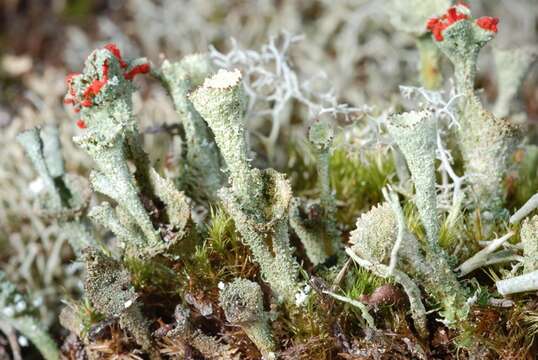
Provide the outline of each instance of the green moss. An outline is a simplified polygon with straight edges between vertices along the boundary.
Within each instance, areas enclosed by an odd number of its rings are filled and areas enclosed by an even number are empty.
[[[324,305],[320,300],[318,296],[314,295],[309,297],[301,308],[292,308],[287,316],[281,318],[285,325],[288,333],[293,340],[293,342],[298,344],[306,342],[313,337],[325,338],[328,337],[329,328],[328,325],[328,316],[327,312],[322,310]]]
[[[124,266],[127,268],[131,275],[131,282],[138,291],[149,293],[162,293],[174,292],[174,290],[178,285],[178,280],[174,271],[166,263],[168,259],[161,259],[143,260],[131,257],[124,260]]]
[[[233,220],[222,208],[218,207],[219,208],[211,208],[211,217],[206,229],[207,233],[207,241],[211,244],[211,249],[221,255],[224,255],[230,247],[236,247],[238,240],[234,225]]]
[[[411,200],[406,200],[403,206],[403,209],[408,228],[410,232],[416,236],[419,241],[424,241],[426,236],[424,228],[420,219],[418,211],[415,205]]]
[[[92,14],[93,6],[93,1],[89,0],[68,0],[63,12],[63,16],[71,20],[83,21],[84,20],[89,19],[90,14]]]
[[[86,337],[89,333],[93,326],[104,320],[105,320],[105,316],[101,314],[92,306],[88,298],[83,298],[80,302],[74,305],[78,317],[81,321],[82,325],[81,337]]]
[[[346,285],[344,290],[346,296],[353,299],[358,299],[361,295],[365,295],[371,294],[374,290],[383,285],[389,283],[393,283],[391,280],[382,278],[375,275],[371,272],[355,264],[353,264],[348,275],[346,279]]]
[[[198,288],[205,289],[215,289],[220,281],[229,281],[236,277],[252,278],[255,273],[256,266],[249,261],[250,253],[246,247],[242,243],[240,238],[235,229],[234,223],[232,219],[226,211],[219,207],[211,209],[207,224],[201,236],[204,240],[196,246],[195,250],[191,258],[187,259],[184,263],[183,273],[192,283],[196,283]]]
[[[351,157],[342,149],[336,149],[331,157],[330,166],[330,174],[332,187],[336,193],[337,200],[339,207],[337,214],[338,221],[350,227],[353,227],[358,214],[383,200],[381,190],[389,181],[395,170],[392,158],[387,154],[379,152],[370,152],[364,155],[364,160],[357,158]]]

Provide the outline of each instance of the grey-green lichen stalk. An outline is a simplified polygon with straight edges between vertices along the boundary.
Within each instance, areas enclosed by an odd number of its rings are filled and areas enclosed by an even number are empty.
[[[412,313],[418,328],[425,332],[424,307],[420,300],[420,293],[415,281],[424,286],[427,291],[441,306],[441,314],[448,325],[466,319],[468,309],[466,293],[459,283],[443,255],[431,249],[428,244],[422,246],[417,239],[408,229],[405,223],[405,219],[395,194],[386,195],[388,202],[373,208],[367,213],[358,218],[356,230],[351,233],[351,242],[353,246],[347,252],[355,261],[381,276],[386,277],[392,277],[403,286],[410,299]]]
[[[301,241],[304,247],[309,260],[315,265],[323,263],[331,256],[336,254],[341,248],[341,240],[336,221],[336,200],[331,188],[329,172],[331,150],[334,134],[332,127],[327,121],[317,119],[310,127],[308,136],[316,157],[316,161],[320,202],[308,202],[295,197],[290,208],[290,224]],[[316,216],[309,216],[312,212]]]
[[[522,225],[520,231],[521,243],[523,247],[524,261],[523,259],[524,267],[524,271],[527,272],[538,270],[538,215],[537,215],[525,220]]]
[[[449,0],[390,0],[385,7],[389,15],[389,19],[392,25],[397,29],[410,34],[415,37],[419,56],[419,65],[420,79],[422,86],[428,89],[437,89],[442,85],[441,58],[439,51],[432,39],[427,33],[425,23],[430,17],[441,15],[453,2]]]
[[[253,253],[255,261],[259,263],[263,279],[268,282],[278,298],[284,299],[289,303],[293,303],[295,295],[299,290],[298,276],[299,266],[292,254],[288,236],[288,214],[290,202],[292,197],[290,185],[283,175],[271,169],[261,171],[251,166],[246,137],[246,126],[244,117],[246,98],[239,70],[231,71],[220,70],[217,74],[205,80],[204,84],[193,92],[190,97],[195,108],[208,123],[214,134],[216,142],[225,161],[230,175],[231,187],[220,189],[219,195],[228,211],[234,219],[237,228]],[[267,243],[270,237],[272,247]]]
[[[426,230],[428,240],[432,246],[437,247],[439,232],[439,223],[438,219],[435,174],[435,170],[437,125],[436,120],[432,111],[427,109],[418,112],[413,111],[400,114],[395,114],[389,117],[386,124],[390,134],[404,155],[412,176],[413,181],[415,185],[415,202],[419,212],[421,220]]]
[[[108,45],[101,49],[95,50],[87,59],[83,72],[68,78],[69,91],[66,99],[66,103],[72,103],[83,117],[78,124],[83,130],[83,134],[74,138],[75,142],[85,149],[95,162],[98,169],[93,171],[90,176],[90,182],[94,190],[108,196],[118,204],[114,210],[107,202],[91,210],[90,216],[99,223],[110,228],[128,250],[141,257],[150,257],[170,251],[183,236],[189,222],[190,212],[187,199],[181,192],[177,191],[171,181],[162,178],[151,166],[147,155],[143,150],[136,120],[133,112],[132,95],[135,88],[131,81],[136,74],[150,72],[150,64],[144,59],[134,60],[128,63],[122,59],[118,49],[113,45]],[[150,209],[156,207],[158,202],[165,204],[165,216],[158,219],[152,218]],[[134,164],[135,172],[131,172],[130,163]]]
[[[41,213],[44,217],[57,219],[62,232],[77,255],[86,247],[96,247],[97,243],[93,235],[91,226],[85,217],[85,213],[90,201],[90,191],[87,181],[78,175],[65,173],[64,163],[61,153],[61,146],[57,127],[52,126],[46,126],[41,129],[35,128],[24,131],[16,137],[25,150],[27,155],[31,161],[39,176],[38,181],[42,182],[45,191],[38,193],[38,205]]]
[[[122,266],[120,262],[97,250],[93,249],[87,249],[84,254],[84,259],[86,267],[86,275],[84,288],[86,296],[90,299],[96,310],[108,317],[115,318],[119,318],[119,323],[122,328],[128,330],[133,336],[138,344],[146,351],[150,354],[151,359],[160,359],[158,352],[155,348],[149,329],[149,324],[142,314],[140,306],[137,302],[137,295],[130,282],[130,275]]]
[[[317,159],[317,171],[320,194],[320,203],[323,213],[322,215],[326,233],[330,240],[329,245],[331,249],[331,254],[334,254],[340,247],[340,234],[337,228],[336,221],[336,199],[331,188],[329,171],[331,151],[334,137],[334,131],[331,125],[326,121],[319,119],[311,125],[309,132],[309,140],[315,151]]]
[[[494,48],[493,52],[497,73],[497,85],[498,93],[493,112],[498,117],[506,117],[512,113],[511,109],[514,100],[517,95],[525,77],[533,64],[538,58],[538,49],[535,45],[534,47],[525,47],[513,49],[504,49]]]
[[[213,135],[207,124],[201,116],[194,108],[187,96],[191,91],[202,84],[205,78],[210,76],[215,70],[207,54],[196,54],[187,56],[178,62],[165,61],[161,67],[160,78],[170,94],[177,112],[181,118],[187,143],[186,158],[192,177],[201,181],[197,190],[204,191],[210,200],[217,200],[217,192],[222,186],[225,179],[218,149],[213,139]]]
[[[277,359],[274,353],[276,346],[268,322],[268,314],[263,311],[263,295],[259,284],[246,279],[237,278],[229,284],[224,285],[220,292],[219,299],[220,305],[224,311],[226,318],[230,323],[240,326],[260,351],[264,360]]]
[[[37,312],[36,306],[23,294],[17,290],[14,284],[8,281],[5,273],[0,271],[0,322],[4,322],[13,327],[32,342],[39,350],[44,359],[49,360],[58,360],[60,357],[60,353],[56,344],[36,318]]]
[[[510,121],[504,118],[499,119],[485,109],[474,91],[474,86],[477,64],[477,58],[480,51],[496,34],[498,19],[487,17],[480,18],[475,21],[470,20],[470,11],[466,5],[459,4],[449,9],[447,13],[442,17],[431,19],[427,26],[432,32],[438,46],[454,65],[457,93],[462,96],[459,100],[459,124],[457,132],[458,143],[464,159],[466,175],[471,186],[475,206],[481,209],[484,220],[491,221],[502,214],[503,202],[503,189],[502,182],[509,166],[509,161],[516,144],[516,128]]]

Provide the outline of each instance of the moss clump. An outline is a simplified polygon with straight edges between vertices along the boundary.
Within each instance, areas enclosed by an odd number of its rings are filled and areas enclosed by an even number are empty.
[[[331,183],[336,194],[340,209],[337,214],[338,223],[344,224],[350,228],[354,225],[357,215],[362,211],[378,203],[383,199],[381,189],[389,182],[392,175],[395,171],[393,160],[388,154],[377,152],[366,153],[363,159],[351,156],[343,149],[336,149],[331,156],[330,165],[330,169]]]

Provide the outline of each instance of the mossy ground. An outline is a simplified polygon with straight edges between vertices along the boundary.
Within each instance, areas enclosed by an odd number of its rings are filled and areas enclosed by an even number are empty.
[[[490,299],[500,297],[495,290],[493,281],[504,265],[498,265],[478,270],[460,280],[476,299],[469,320],[450,329],[437,320],[436,305],[428,298],[423,299],[428,309],[429,339],[419,339],[413,326],[407,302],[396,300],[391,303],[370,304],[369,308],[378,329],[368,329],[358,308],[337,301],[322,292],[328,289],[355,300],[363,299],[386,283],[398,290],[397,286],[351,263],[337,285],[335,280],[345,261],[341,259],[331,266],[306,267],[312,288],[311,295],[301,307],[288,307],[271,303],[270,290],[260,279],[258,267],[253,262],[248,248],[243,244],[231,218],[221,207],[212,207],[203,225],[197,227],[198,244],[191,253],[179,260],[163,258],[147,262],[135,259],[125,259],[125,265],[132,274],[132,282],[140,294],[145,314],[151,319],[151,330],[156,332],[172,324],[174,308],[179,302],[190,308],[193,326],[208,335],[215,336],[228,343],[245,359],[259,358],[260,354],[240,329],[228,325],[218,304],[218,287],[220,282],[227,282],[236,277],[248,278],[262,284],[266,309],[270,310],[273,332],[279,344],[280,357],[284,359],[430,359],[465,359],[479,356],[483,359],[528,359],[536,350],[535,337],[538,332],[538,302],[531,295],[519,295],[512,298],[514,305],[506,308],[491,305]],[[394,168],[391,156],[380,153],[366,154],[367,161],[359,160],[339,148],[331,156],[331,180],[338,199],[338,221],[345,240],[359,214],[382,200],[381,189],[393,178]],[[137,359],[136,345],[129,335],[121,331],[114,319],[106,319],[92,311],[90,304],[82,300],[78,307],[84,321],[84,334],[100,332],[86,346],[98,352],[103,359]],[[443,223],[440,244],[449,253],[454,264],[460,263],[480,248],[478,243],[483,237],[476,212],[465,212],[450,229]],[[511,181],[517,182],[509,196],[509,203],[514,207],[520,206],[525,196],[538,190],[537,182],[527,177],[535,167],[535,158],[527,154],[520,160],[521,166]],[[316,171],[309,161],[296,161],[289,175],[296,191],[304,196],[316,198]],[[164,358],[181,358],[189,345],[165,336],[158,341]],[[425,237],[415,206],[406,200],[404,208],[409,227],[422,241]],[[303,264],[309,264],[296,238],[291,237],[297,247],[296,255]],[[493,233],[503,234],[509,226],[506,222],[500,222]],[[64,346],[65,357],[74,359],[72,348]],[[462,251],[461,243],[472,244]]]

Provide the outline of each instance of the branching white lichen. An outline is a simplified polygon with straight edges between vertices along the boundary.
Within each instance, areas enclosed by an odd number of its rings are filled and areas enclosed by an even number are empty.
[[[517,258],[519,261],[523,268],[524,274],[518,276],[507,278],[502,280],[496,281],[496,285],[499,292],[503,295],[522,292],[538,290],[538,215],[536,215],[531,218],[525,220],[522,225],[520,230],[521,244],[520,244],[523,249],[523,255]],[[521,266],[515,266],[513,272],[521,267]]]
[[[537,193],[527,200],[527,202],[510,217],[510,223],[513,224],[518,223],[532,212],[537,208],[538,208],[538,193]]]
[[[488,242],[487,246],[475,254],[459,266],[456,270],[460,272],[460,276],[464,276],[481,267],[495,263],[514,261],[514,255],[511,251],[507,254],[504,252],[495,253],[500,247],[504,245],[506,241],[516,234],[512,231],[497,239]]]
[[[217,66],[228,69],[240,68],[244,76],[244,86],[248,99],[246,115],[249,124],[264,144],[270,159],[274,156],[276,144],[282,128],[289,125],[289,111],[292,101],[296,101],[306,108],[310,117],[317,117],[324,114],[328,114],[334,117],[340,115],[347,117],[355,113],[362,113],[365,109],[351,107],[346,104],[339,103],[332,88],[317,90],[312,85],[316,79],[303,80],[302,76],[298,74],[292,65],[289,52],[292,46],[303,39],[303,37],[284,32],[278,37],[271,37],[268,43],[262,46],[259,52],[252,50],[243,50],[233,38],[232,41],[232,49],[227,53],[221,53],[214,48],[210,46],[210,56]],[[260,129],[264,118],[269,118],[270,130],[268,134],[261,134]],[[325,81],[325,77],[322,72],[317,77]]]

